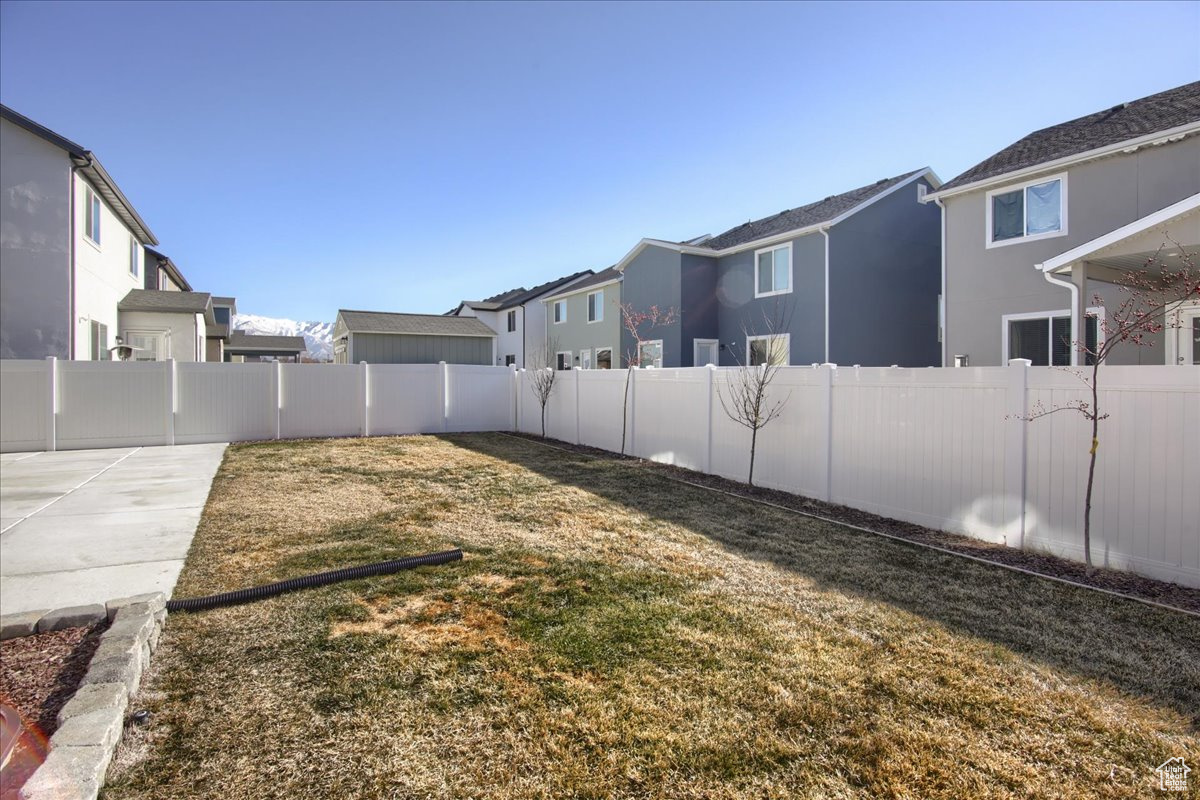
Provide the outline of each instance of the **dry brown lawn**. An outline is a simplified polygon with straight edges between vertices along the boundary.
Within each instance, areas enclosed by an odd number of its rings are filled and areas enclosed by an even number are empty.
[[[1153,767],[1180,754],[1200,771],[1200,620],[940,554],[671,482],[634,463],[567,453],[497,434],[255,444],[229,448],[175,595],[197,596],[344,566],[461,546],[467,557],[460,563],[300,592],[245,606],[171,618],[139,705],[152,711],[152,724],[129,734],[111,775],[105,798],[439,798],[1144,797],[1158,794]]]

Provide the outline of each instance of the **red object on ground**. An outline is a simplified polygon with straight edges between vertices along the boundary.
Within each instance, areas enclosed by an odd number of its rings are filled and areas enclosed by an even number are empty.
[[[26,726],[15,709],[6,704],[0,704],[0,800],[8,800],[17,798],[21,787],[44,761],[47,753],[47,742],[35,728]]]

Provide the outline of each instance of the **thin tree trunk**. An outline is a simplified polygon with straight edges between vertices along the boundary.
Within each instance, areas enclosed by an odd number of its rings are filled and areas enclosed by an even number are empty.
[[[625,455],[627,418],[628,406],[628,399],[630,380],[634,366],[630,365],[627,370],[624,389],[623,400],[622,429],[621,455]]]
[[[1098,428],[1100,417],[1098,405],[1098,373],[1100,362],[1098,358],[1093,369],[1093,376],[1091,384],[1092,396],[1091,416],[1092,422],[1092,441],[1088,477],[1085,498],[1085,510],[1083,540],[1085,555],[1086,570],[1089,575],[1094,571],[1090,551],[1090,520],[1094,482],[1094,476],[1099,443],[1098,438]]]
[[[752,437],[750,453],[750,461],[748,481],[749,486],[753,486],[753,477],[755,458],[756,448],[757,426],[752,429]]]
[[[541,407],[541,434],[543,438],[546,438],[545,415],[545,404],[543,403]]]

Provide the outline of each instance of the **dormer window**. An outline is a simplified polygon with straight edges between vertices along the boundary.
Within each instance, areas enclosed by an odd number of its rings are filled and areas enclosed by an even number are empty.
[[[987,246],[991,247],[1044,238],[1066,235],[1066,174],[993,191],[987,194]]]

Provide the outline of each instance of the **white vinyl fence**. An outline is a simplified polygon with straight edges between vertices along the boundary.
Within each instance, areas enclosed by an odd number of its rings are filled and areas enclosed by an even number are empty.
[[[1061,412],[1029,423],[1018,420],[1040,401],[1047,408],[1086,398],[1087,389],[1074,374],[1058,369],[1017,366],[950,369],[783,368],[770,391],[786,400],[782,415],[760,433],[754,483],[998,543],[1082,559],[1082,504],[1091,438],[1086,421],[1076,412]],[[499,430],[541,433],[541,410],[531,390],[531,373],[499,367],[444,365],[201,364],[28,361],[0,361],[0,451],[17,451],[313,437]],[[1093,561],[1200,588],[1200,367],[1107,366],[1102,369],[1101,409],[1112,415],[1102,422],[1093,514]],[[630,384],[625,449],[634,455],[745,481],[749,463],[749,432],[726,417],[720,400],[734,371],[727,368],[636,370]],[[620,451],[625,370],[560,372],[545,415],[548,437]]]

